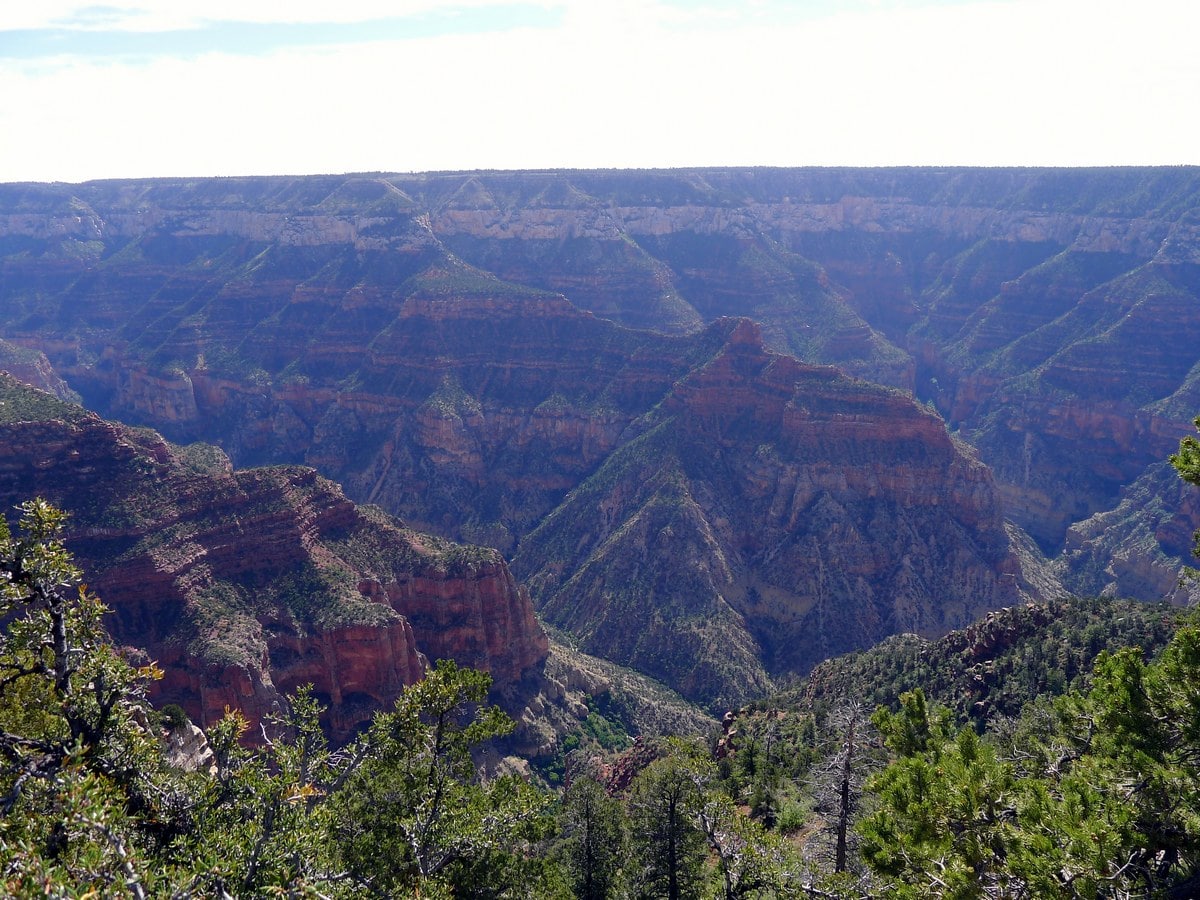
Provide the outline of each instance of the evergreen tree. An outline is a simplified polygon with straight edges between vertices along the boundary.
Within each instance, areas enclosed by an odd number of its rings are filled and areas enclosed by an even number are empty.
[[[876,873],[890,880],[890,891],[899,898],[971,898],[1008,895],[1011,879],[1003,864],[1008,836],[1008,802],[1013,782],[1011,771],[997,756],[993,747],[981,741],[970,728],[954,732],[944,711],[928,709],[920,691],[903,695],[901,710],[896,714],[880,709],[873,720],[898,758],[868,782],[878,801],[878,808],[860,823],[863,857]]]
[[[1169,459],[1181,478],[1189,484],[1200,486],[1200,440],[1192,436],[1186,436],[1181,439],[1178,453],[1171,455]],[[1200,557],[1200,530],[1194,534],[1193,554]],[[1193,421],[1196,428],[1200,431],[1200,416]]]
[[[713,773],[712,766],[697,754],[678,748],[676,752],[650,763],[634,780],[628,801],[631,835],[638,868],[634,878],[637,897],[685,900],[698,897],[702,888],[705,838],[697,820],[703,801],[703,787]]]
[[[1197,639],[1191,629],[1182,629],[1157,661],[1147,664],[1135,649],[1100,656],[1088,691],[1074,692],[1052,703],[1031,706],[1016,725],[997,742],[1016,776],[1010,805],[1013,817],[1004,863],[1013,879],[1035,897],[1074,898],[1149,896],[1191,897],[1197,885],[1200,796],[1197,791],[1200,753],[1187,733],[1197,712],[1195,686],[1200,661],[1189,647]]]
[[[510,883],[505,873],[518,873],[522,847],[544,835],[546,799],[518,777],[503,777],[486,784],[478,780],[471,749],[512,730],[513,722],[496,707],[484,706],[491,677],[442,659],[422,681],[406,689],[390,712],[380,713],[353,752],[363,759],[333,800],[331,838],[340,851],[348,872],[362,890],[384,895],[449,890],[478,896],[478,888],[511,887],[512,896],[522,896],[528,884]]]
[[[9,896],[177,898],[279,896],[339,897],[452,894],[457,897],[565,897],[552,868],[533,856],[534,843],[546,834],[545,798],[518,778],[479,782],[470,750],[512,726],[497,708],[481,706],[491,682],[487,675],[441,662],[425,680],[405,691],[392,711],[379,715],[363,739],[332,753],[319,726],[320,709],[307,690],[298,691],[284,715],[264,721],[252,747],[243,742],[248,722],[234,710],[208,732],[216,758],[215,772],[184,773],[169,767],[145,688],[160,673],[152,666],[134,669],[112,644],[100,620],[106,609],[84,586],[60,539],[64,514],[40,500],[24,504],[17,534],[0,519],[0,798],[0,893]]]
[[[246,896],[285,890],[294,893],[320,888],[326,891],[344,880],[325,838],[322,805],[356,764],[352,757],[331,753],[319,725],[320,707],[306,686],[290,699],[286,713],[261,724],[258,746],[251,748],[241,743],[249,725],[238,711],[231,711],[207,733],[216,761],[216,775],[200,779],[202,788],[194,813],[194,828],[174,847],[173,856],[187,860],[195,872],[195,885],[207,893]]]
[[[161,674],[151,666],[135,670],[115,649],[100,622],[106,608],[85,587],[60,538],[66,514],[40,499],[22,504],[17,534],[0,518],[0,620],[6,624],[0,638],[0,884],[8,895],[98,893],[108,896],[147,897],[166,876],[149,862],[187,824],[190,798],[168,779],[157,738],[148,725],[152,714],[144,693],[150,681]]]
[[[608,796],[601,785],[593,778],[584,776],[575,779],[566,791],[563,800],[562,829],[565,840],[560,850],[575,896],[582,900],[604,900],[617,895],[622,881],[621,868],[626,855],[628,841],[623,810],[619,801]]]

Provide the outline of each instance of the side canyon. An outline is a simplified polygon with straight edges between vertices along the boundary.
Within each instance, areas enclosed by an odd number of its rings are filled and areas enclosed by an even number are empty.
[[[521,681],[549,652],[532,610],[582,649],[657,677],[713,712],[740,704],[828,657],[906,631],[934,637],[994,609],[1069,591],[1186,600],[1177,578],[1198,516],[1160,466],[1199,409],[1200,173],[1190,170],[728,170],[653,172],[541,172],[94,182],[81,185],[0,185],[0,366],[67,401],[165,436],[62,410],[7,424],[5,497],[42,493],[65,504],[132,481],[119,477],[74,483],[107,466],[135,466],[153,476],[131,526],[73,508],[79,559],[102,578],[120,638],[142,647],[215,710],[234,692],[266,707],[271,693],[308,681],[344,711],[331,727],[346,734],[427,656],[487,667],[500,680]],[[229,590],[264,612],[205,645],[203,616],[220,616]],[[305,619],[306,577],[346,600],[329,619]],[[193,583],[212,603],[173,602]]]

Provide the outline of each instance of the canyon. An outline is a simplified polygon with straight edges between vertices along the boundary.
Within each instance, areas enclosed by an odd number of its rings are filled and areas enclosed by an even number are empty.
[[[381,655],[442,652],[433,633],[496,614],[495,635],[525,634],[506,663],[506,639],[480,636],[471,651],[446,650],[518,680],[539,653],[530,611],[511,611],[524,586],[541,616],[582,649],[651,674],[717,713],[830,656],[909,630],[932,637],[1000,607],[1070,591],[1185,601],[1178,579],[1200,511],[1160,467],[1199,410],[1200,172],[1186,168],[1095,170],[843,169],[450,173],[0,185],[0,360],[14,374],[111,419],[154,428],[179,445],[206,440],[226,454],[225,491],[325,497],[382,507],[390,554],[440,539],[474,544],[491,581],[455,582],[471,601],[432,588],[415,574],[370,570],[370,587],[351,593],[405,620],[415,636],[394,635]],[[262,670],[287,686],[348,653],[369,658],[369,638],[349,631],[318,649],[279,637]],[[118,582],[106,595],[131,635],[158,616]],[[92,566],[118,559],[119,540],[95,538],[79,552]],[[444,617],[418,612],[425,589],[441,595]],[[49,489],[31,470],[11,490]],[[269,478],[242,468],[285,465]],[[260,637],[239,650],[261,659]]]
[[[155,662],[164,674],[153,688],[160,703],[180,702],[201,725],[211,725],[229,708],[241,709],[253,723],[280,709],[283,696],[306,684],[328,709],[327,724],[334,739],[344,740],[423,674],[430,659],[450,658],[491,673],[501,691],[539,674],[550,650],[526,593],[519,589],[499,552],[456,545],[403,527],[379,511],[357,507],[333,484],[309,468],[293,466],[234,471],[221,450],[208,445],[173,446],[151,431],[114,424],[4,376],[0,376],[0,500],[8,510],[31,496],[40,496],[70,512],[65,540],[90,585],[113,611],[107,624],[116,641]]]

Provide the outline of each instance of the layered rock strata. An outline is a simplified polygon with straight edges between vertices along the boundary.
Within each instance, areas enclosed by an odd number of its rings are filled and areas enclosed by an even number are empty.
[[[254,721],[276,708],[281,696],[307,683],[329,708],[327,725],[335,740],[345,739],[423,673],[428,659],[447,658],[491,672],[500,690],[540,668],[549,648],[530,604],[496,551],[461,546],[411,531],[385,515],[356,507],[331,483],[310,469],[295,466],[235,471],[216,447],[172,447],[155,434],[111,423],[4,378],[0,383],[0,499],[6,509],[31,496],[43,496],[70,512],[67,542],[91,585],[114,611],[108,625],[118,641],[140,648],[166,672],[155,688],[159,701],[180,703],[199,724],[208,725],[230,708],[240,708]]]
[[[999,516],[1013,518],[1050,555],[1062,554],[1078,524],[1115,507],[1130,484],[1171,450],[1200,406],[1197,303],[1200,286],[1200,177],[1194,169],[1049,170],[753,170],[453,174],[0,186],[0,336],[46,355],[58,374],[98,410],[165,429],[172,439],[218,441],[238,464],[305,463],[340,482],[354,500],[375,502],[423,529],[525,555],[523,543],[575,491],[651,432],[655,414],[694,415],[678,392],[726,340],[716,316],[750,315],[770,348],[909,390],[934,406],[995,474]],[[860,540],[830,567],[864,572],[861,596],[917,596],[937,579],[898,581],[858,559],[892,553],[890,531],[855,526]],[[708,487],[662,497],[655,514],[703,537]],[[734,407],[759,402],[752,391],[729,380],[704,389],[722,436],[742,427]],[[847,493],[811,513],[861,522],[875,496],[868,480],[847,475]],[[750,626],[729,652],[760,663],[749,680],[757,685],[788,656],[759,643]],[[981,519],[962,540],[991,560],[1004,559],[1016,544]],[[730,481],[774,478],[774,461],[742,456]],[[939,569],[947,547],[914,544],[907,558],[918,571]],[[703,584],[721,568],[713,551],[697,549],[682,557]],[[732,577],[753,600],[769,558],[750,555],[746,574]],[[648,579],[653,569],[622,570],[627,555],[612,554],[607,581]],[[754,621],[771,602],[747,601],[717,619]],[[662,533],[658,518],[641,517],[635,555]],[[850,458],[858,441],[819,421]],[[676,672],[682,683],[717,684],[707,675]],[[855,467],[832,461],[826,480]],[[1097,554],[1118,543],[1088,539]]]
[[[807,366],[765,349],[756,327],[744,319],[717,323],[727,339],[706,363],[692,370],[639,426],[640,434],[617,451],[525,540],[513,562],[548,621],[579,636],[582,648],[654,674],[715,711],[738,706],[765,690],[773,673],[804,672],[828,656],[871,645],[888,634],[911,631],[933,636],[967,624],[984,611],[1039,592],[1007,536],[989,471],[953,441],[939,418],[898,392],[853,381],[832,369]]]
[[[289,461],[303,461],[331,392],[359,387],[358,360],[379,337],[395,335],[402,305],[479,295],[485,281],[494,300],[548,291],[622,325],[691,334],[719,315],[747,315],[762,323],[768,344],[807,360],[915,391],[937,407],[997,472],[1009,514],[1050,553],[1059,552],[1070,524],[1116,504],[1121,488],[1170,450],[1200,406],[1194,308],[1200,276],[1200,176],[1194,168],[1108,170],[966,169],[715,169],[656,172],[453,173],[407,176],[231,179],[0,186],[3,335],[41,349],[97,409],[197,438],[213,415],[228,423],[215,434],[240,463],[282,460],[277,446],[294,448]],[[509,549],[556,499],[548,495],[527,522],[478,521],[467,532]],[[423,524],[443,530],[460,496],[443,496]],[[460,468],[494,464],[468,441]],[[319,467],[358,448],[332,446],[315,453]],[[1112,439],[1113,422],[1136,421],[1132,440]],[[428,420],[426,435],[453,434],[456,423]],[[363,473],[350,492],[360,500],[375,487]],[[389,499],[386,484],[379,491],[389,508],[415,513],[401,498]],[[550,313],[553,304],[527,304],[528,314]],[[1070,487],[1059,502],[1054,485]]]

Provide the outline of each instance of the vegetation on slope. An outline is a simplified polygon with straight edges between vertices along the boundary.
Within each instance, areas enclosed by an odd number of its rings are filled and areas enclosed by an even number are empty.
[[[1200,627],[1185,624],[1153,660],[1136,647],[1098,655],[1091,677],[1074,690],[1027,704],[1018,717],[993,720],[982,736],[917,690],[903,693],[893,709],[833,711],[819,723],[811,714],[744,715],[742,731],[728,728],[717,759],[701,744],[638,744],[614,761],[573,759],[567,788],[556,797],[514,776],[480,779],[471,754],[513,726],[497,708],[484,706],[488,677],[442,663],[347,747],[333,752],[317,725],[318,706],[303,689],[263,728],[256,747],[241,745],[247,722],[235,711],[208,732],[212,755],[188,760],[165,751],[190,726],[177,710],[157,714],[144,700],[154,667],[133,668],[104,635],[99,601],[85,590],[58,538],[62,514],[40,501],[25,504],[18,532],[0,525],[0,567],[5,628],[0,640],[0,883],[9,895],[164,897],[304,895],[318,896],[751,898],[820,897],[1062,897],[1187,896],[1200,876]]]
[[[981,726],[990,719],[1016,716],[1034,699],[1080,687],[1100,654],[1138,646],[1148,658],[1162,650],[1188,616],[1185,610],[1165,604],[1151,604],[1107,598],[1070,597],[991,612],[977,623],[933,641],[909,634],[890,637],[871,649],[823,662],[799,685],[769,702],[822,714],[843,698],[852,697],[872,708],[879,705],[894,706],[903,693],[921,689],[930,700],[952,711],[959,723],[973,722]]]

